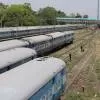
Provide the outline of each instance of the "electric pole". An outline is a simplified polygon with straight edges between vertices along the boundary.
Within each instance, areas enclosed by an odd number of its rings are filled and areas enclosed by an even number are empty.
[[[97,20],[99,20],[99,0],[98,0],[97,5]]]

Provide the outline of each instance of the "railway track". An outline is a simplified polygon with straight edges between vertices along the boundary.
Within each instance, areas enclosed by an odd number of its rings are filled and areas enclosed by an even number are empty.
[[[88,64],[91,59],[91,58],[93,55],[93,50],[91,50],[93,49],[89,50],[85,56],[81,59],[77,65],[75,65],[73,69],[69,72],[68,77],[68,84],[66,88],[67,92],[69,88],[70,90],[70,88],[75,80],[76,80],[79,75],[84,68],[87,67]]]
[[[94,54],[95,48],[94,49],[95,45],[93,42],[93,37],[92,37],[90,42],[90,46],[88,51],[86,52],[85,56],[83,56],[80,60],[73,68],[68,74],[68,78],[67,76],[68,81],[65,93],[68,93],[66,92],[70,90],[70,89],[73,85],[74,84],[77,82],[80,75],[83,70],[86,69],[91,62],[91,61],[94,62],[95,52]],[[65,98],[64,96],[62,100],[65,100]],[[93,68],[93,67],[94,66],[90,67]]]

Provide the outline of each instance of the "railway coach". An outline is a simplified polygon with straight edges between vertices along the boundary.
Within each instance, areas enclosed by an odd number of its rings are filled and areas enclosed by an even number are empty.
[[[56,32],[45,35],[34,36],[32,37],[23,38],[19,40],[18,39],[12,40],[1,42],[0,43],[0,51],[3,51],[9,49],[20,47],[28,47],[33,49],[36,50],[36,51],[38,55],[42,55],[53,50],[62,46],[66,44],[74,42],[73,41],[74,37],[73,33],[74,33],[73,31],[70,31],[66,32]]]
[[[65,33],[61,32],[55,32],[53,33],[52,33],[45,35],[34,36],[32,37],[24,38],[22,39],[28,42],[29,42],[31,48],[32,48],[37,51],[37,54],[40,55],[41,55],[47,52],[54,50],[56,48],[60,47],[66,43],[66,42],[65,38],[66,40]]]
[[[29,45],[30,44],[26,41],[25,41],[14,39],[15,40],[11,40],[0,42],[0,52],[3,51],[15,48],[22,47],[28,47]]]
[[[37,53],[35,52],[36,51],[28,48],[15,48],[13,49],[8,50],[1,52],[0,53],[0,74],[13,68],[18,66],[31,60],[35,58],[36,58]]]
[[[52,49],[53,49],[63,46],[61,45],[65,45],[66,41],[66,37],[65,39],[66,34],[63,32],[57,32],[53,33],[47,34],[47,36],[52,37]]]
[[[66,44],[73,43],[74,37],[74,31],[64,31],[65,35]]]
[[[27,41],[30,45],[29,47],[34,49],[35,50],[36,50],[38,55],[42,55],[47,52],[51,51],[60,47],[64,45],[72,42],[74,37],[73,35],[73,31],[69,31],[67,32],[56,32],[45,35],[33,36],[34,37],[23,38],[23,41]]]
[[[80,25],[53,25],[49,26],[33,26],[25,27],[27,26],[19,27],[14,27],[4,28],[0,28],[0,39],[13,38],[17,38],[25,36],[33,35],[37,35],[46,34],[51,32],[55,32],[60,31],[60,32],[65,31],[79,29],[84,28],[84,26]]]
[[[66,67],[65,63],[61,60],[57,58],[51,57],[41,57],[43,58],[38,58],[31,61],[13,69],[9,71],[2,74],[0,74],[0,99],[3,100],[56,100],[60,99],[60,97],[64,91],[66,86]]]
[[[35,36],[31,37],[23,38],[23,41],[27,41],[30,45],[29,47],[35,50],[36,50],[37,54],[40,55],[45,53],[49,51],[51,51],[52,47],[52,37],[51,37],[44,35],[38,35],[40,36]]]

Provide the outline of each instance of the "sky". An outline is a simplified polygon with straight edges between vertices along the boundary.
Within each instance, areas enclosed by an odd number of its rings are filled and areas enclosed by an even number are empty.
[[[48,6],[56,8],[57,10],[61,10],[65,12],[67,14],[73,13],[77,13],[77,12],[81,14],[81,15],[88,14],[90,18],[96,18],[97,14],[97,0],[0,0],[0,2],[2,2],[6,4],[22,4],[26,2],[29,3],[31,3],[32,9],[37,11],[38,10],[41,8],[47,7]]]

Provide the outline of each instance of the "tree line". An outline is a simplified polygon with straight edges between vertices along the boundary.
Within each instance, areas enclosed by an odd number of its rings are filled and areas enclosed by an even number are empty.
[[[51,7],[40,8],[39,11],[36,11],[32,10],[30,3],[18,4],[6,5],[2,3],[0,3],[0,26],[3,27],[21,26],[30,26],[45,25],[53,25],[58,24],[56,20],[56,17],[66,17],[70,18],[68,17],[75,18],[88,18],[88,15],[86,15],[82,16],[81,14],[77,13],[78,14],[71,13],[70,15],[66,15],[63,11],[57,10],[55,8]],[[64,22],[62,23],[58,23],[61,24],[65,24]]]

